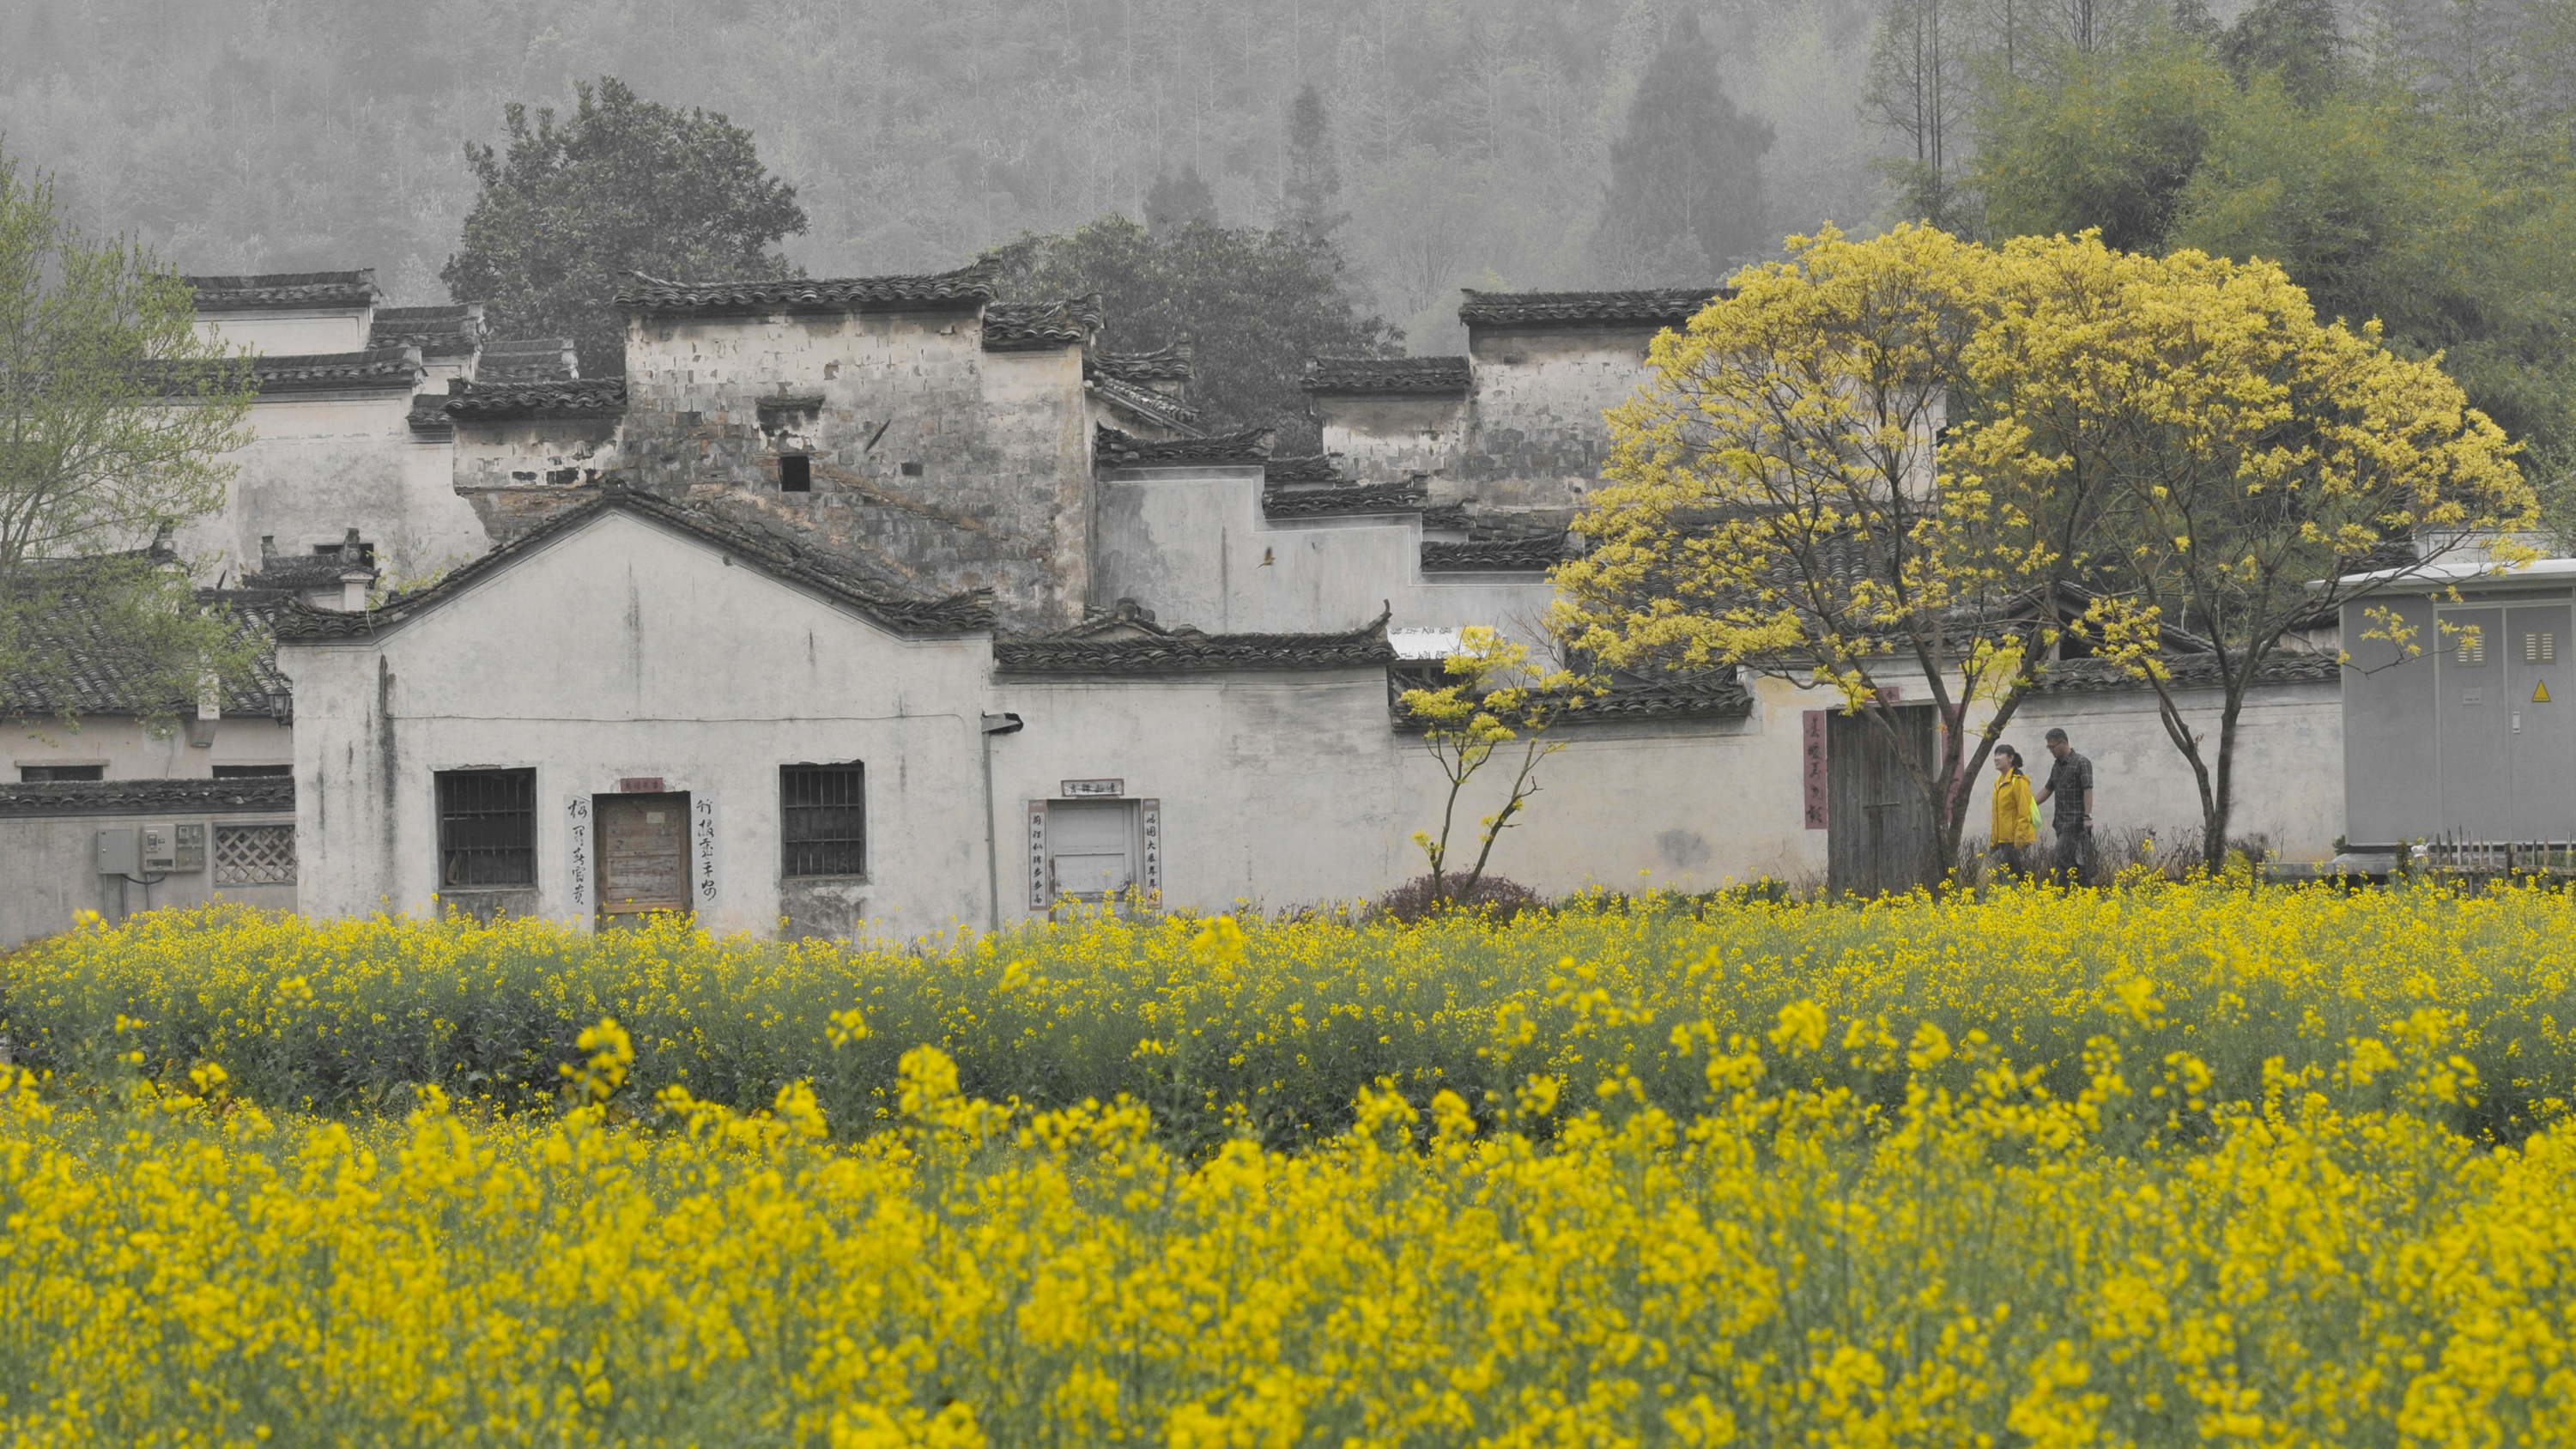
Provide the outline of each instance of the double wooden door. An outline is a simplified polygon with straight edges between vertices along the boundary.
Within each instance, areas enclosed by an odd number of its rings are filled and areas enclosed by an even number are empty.
[[[599,913],[603,924],[631,923],[655,912],[685,912],[690,909],[689,798],[686,792],[600,796],[596,802]]]

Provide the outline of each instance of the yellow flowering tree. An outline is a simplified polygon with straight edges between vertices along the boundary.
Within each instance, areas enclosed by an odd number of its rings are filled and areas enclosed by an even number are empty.
[[[1448,780],[1438,834],[1416,831],[1413,838],[1428,858],[1434,903],[1446,906],[1471,899],[1488,866],[1495,843],[1538,790],[1536,767],[1563,744],[1541,738],[1551,724],[1597,689],[1569,671],[1534,669],[1529,647],[1482,625],[1463,629],[1460,645],[1443,666],[1453,682],[1436,689],[1418,688],[1403,692],[1399,703],[1424,736],[1425,746]],[[1519,754],[1501,807],[1478,821],[1475,858],[1462,877],[1450,869],[1459,805],[1471,779],[1500,752],[1517,745]]]
[[[1903,227],[1864,243],[1831,232],[1790,240],[1788,259],[1739,274],[1737,290],[1652,346],[1650,385],[1610,416],[1615,455],[1579,527],[1591,548],[1559,569],[1555,626],[1574,648],[1614,668],[1741,668],[1823,688],[1888,733],[1936,823],[1920,878],[1937,880],[1955,858],[1970,803],[1965,786],[2037,677],[2066,619],[2067,585],[2086,568],[2107,493],[2095,463],[2109,439],[2080,396],[2000,344],[1996,321],[2009,316],[2077,326],[2115,303],[2126,260],[2095,245],[2031,239],[1994,251],[1929,228]],[[1934,759],[1915,759],[1898,724],[1899,696],[1928,698],[1942,727]]]
[[[2241,713],[2248,695],[2288,639],[2346,604],[2468,563],[2498,569],[2531,555],[2510,534],[2536,526],[2537,503],[2500,428],[2473,408],[2434,358],[2403,358],[2382,345],[2378,324],[2320,323],[2305,294],[2271,261],[2237,262],[2189,251],[2139,260],[2113,325],[2056,337],[2037,327],[2011,330],[2013,348],[2055,358],[2054,371],[2101,380],[2092,405],[2120,422],[2121,446],[2108,456],[2120,493],[2125,593],[2095,605],[2093,625],[2111,655],[2157,691],[2161,724],[2197,783],[2207,860],[2224,860]],[[2207,638],[2206,680],[2219,696],[2214,742],[2183,715],[2173,669],[2157,643],[2170,623]]]

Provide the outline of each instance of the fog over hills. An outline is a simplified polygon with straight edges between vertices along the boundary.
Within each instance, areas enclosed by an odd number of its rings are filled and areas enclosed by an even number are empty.
[[[986,0],[762,0],[726,5],[660,0],[23,0],[0,14],[0,133],[11,152],[58,172],[67,202],[86,227],[138,232],[186,270],[233,272],[373,264],[397,301],[445,300],[437,278],[475,191],[463,147],[500,136],[505,101],[569,109],[572,81],[614,74],[651,99],[718,110],[752,129],[770,169],[794,183],[814,225],[786,249],[818,275],[946,267],[1024,230],[1063,230],[1108,211],[1136,214],[1158,174],[1196,167],[1228,224],[1266,224],[1278,215],[1289,102],[1309,82],[1325,99],[1349,220],[1337,237],[1379,308],[1429,350],[1454,326],[1455,287],[1581,286],[1601,280],[1589,243],[1601,210],[1610,147],[1655,47],[1686,10],[1709,37],[1728,98],[1774,129],[1762,166],[1764,232],[1774,236],[1829,220],[1862,231],[1881,221],[1887,194],[1867,163],[1890,145],[1858,107],[1877,6],[1864,0]]]

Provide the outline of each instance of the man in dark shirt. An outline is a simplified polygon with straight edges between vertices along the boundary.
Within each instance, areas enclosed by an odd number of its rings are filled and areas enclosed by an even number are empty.
[[[2096,862],[2092,832],[2094,777],[2092,761],[2072,749],[2066,731],[2054,727],[2046,732],[2045,743],[2055,762],[2036,801],[2044,805],[2054,799],[2055,861],[2057,878],[2067,885],[2083,884],[2093,875]]]

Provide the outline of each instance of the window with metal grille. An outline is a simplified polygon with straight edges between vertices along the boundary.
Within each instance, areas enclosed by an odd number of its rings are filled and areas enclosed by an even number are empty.
[[[287,884],[295,882],[294,825],[282,824],[216,826],[213,855],[214,884],[218,887]]]
[[[781,766],[782,872],[785,877],[854,876],[865,874],[864,766],[854,763],[827,765],[791,765]]]
[[[535,879],[535,773],[533,769],[441,771],[436,776],[442,890],[532,886]]]
[[[84,765],[24,765],[19,767],[21,783],[72,782],[94,782],[103,780],[103,766],[94,764]]]

